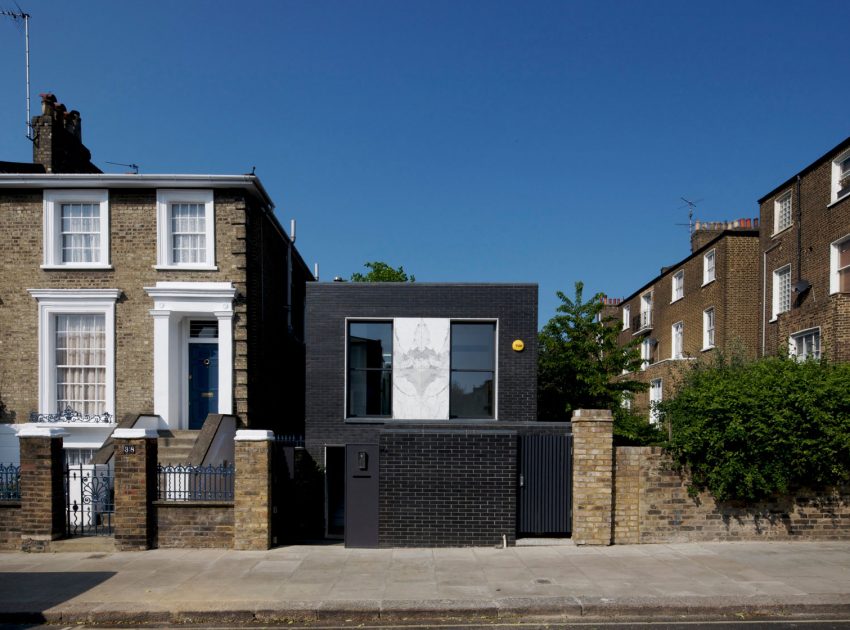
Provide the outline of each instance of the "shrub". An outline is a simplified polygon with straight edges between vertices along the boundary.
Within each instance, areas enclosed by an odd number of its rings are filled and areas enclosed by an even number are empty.
[[[707,489],[719,500],[736,499],[753,501],[788,492],[793,487],[821,488],[846,482],[850,479],[850,364],[835,365],[816,361],[798,362],[790,358],[774,357],[747,363],[740,360],[727,361],[721,357],[714,365],[698,366],[687,374],[677,396],[659,405],[662,417],[671,429],[670,448],[679,463],[688,468],[692,479],[692,491]]]

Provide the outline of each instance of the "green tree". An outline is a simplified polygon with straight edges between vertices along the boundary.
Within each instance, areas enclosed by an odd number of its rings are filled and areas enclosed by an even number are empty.
[[[355,272],[351,277],[351,282],[415,282],[415,276],[407,274],[401,265],[396,269],[381,261],[365,262],[364,265],[369,270],[366,274]]]
[[[622,408],[623,397],[647,389],[646,384],[630,378],[619,378],[624,371],[633,372],[640,368],[641,362],[636,341],[621,347],[618,341],[622,326],[618,318],[604,315],[603,294],[599,293],[588,301],[583,301],[583,282],[575,282],[575,298],[569,298],[562,292],[556,293],[562,303],[556,309],[557,314],[545,325],[539,334],[538,413],[541,420],[568,420],[576,408],[603,408],[613,410],[615,417],[615,434],[622,442],[641,443],[660,441],[661,435],[645,419],[637,417]]]

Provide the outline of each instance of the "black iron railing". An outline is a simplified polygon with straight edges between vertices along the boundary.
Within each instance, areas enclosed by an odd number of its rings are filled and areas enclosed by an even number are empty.
[[[110,465],[104,464],[81,464],[65,466],[66,518],[66,535],[71,536],[109,536],[113,535],[114,493],[114,472]]]
[[[0,464],[0,501],[15,501],[20,500],[20,467],[13,464],[6,466]]]
[[[157,471],[158,493],[158,499],[166,501],[232,501],[234,497],[234,483],[235,469],[233,464],[223,464],[218,466],[158,465]]]
[[[68,406],[62,412],[56,413],[52,413],[30,412],[30,422],[35,423],[46,423],[69,422],[107,424],[116,422],[113,416],[107,412],[100,414],[83,414],[75,410]]]
[[[305,443],[304,435],[288,434],[276,434],[274,437],[275,442],[279,445],[297,447],[303,447]]]

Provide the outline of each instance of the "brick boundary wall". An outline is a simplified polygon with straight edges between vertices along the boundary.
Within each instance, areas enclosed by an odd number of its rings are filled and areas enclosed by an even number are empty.
[[[233,547],[234,537],[234,502],[190,501],[185,502],[169,501],[155,501],[154,506],[156,522],[156,548],[220,548],[229,549]]]
[[[718,503],[708,492],[702,492],[696,497],[689,497],[687,488],[688,478],[676,469],[669,454],[659,447],[618,447],[616,451],[615,514],[613,537],[616,544],[719,541],[772,540],[850,540],[850,486],[817,493],[801,488],[790,496],[749,506],[733,502]]]
[[[264,430],[237,430],[235,438],[234,522],[233,548],[239,550],[266,550],[271,548],[272,488],[272,450],[273,432]]]
[[[148,429],[117,429],[112,433],[115,446],[114,457],[114,466],[115,512],[113,521],[114,525],[115,546],[118,551],[145,550],[151,548],[155,537],[155,522],[152,504],[157,495],[156,474],[158,447],[156,430]]]
[[[576,545],[608,545],[612,543],[613,473],[613,418],[609,410],[581,409],[574,412],[572,418],[573,446],[572,509],[572,539]]]
[[[21,506],[19,514],[20,532],[20,550],[31,552],[44,552],[49,550],[50,541],[63,537],[65,529],[65,508],[63,438],[65,431],[54,427],[41,427],[30,425],[19,431],[21,472],[20,488],[21,494]]]
[[[21,503],[18,501],[0,501],[0,550],[18,551],[21,546],[21,532],[20,528],[21,514]]]

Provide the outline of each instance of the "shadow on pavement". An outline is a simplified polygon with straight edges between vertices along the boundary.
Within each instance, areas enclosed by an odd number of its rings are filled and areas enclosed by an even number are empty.
[[[115,575],[115,572],[16,572],[12,573],[0,572],[0,623],[20,623],[38,624],[47,621],[44,613],[51,608],[67,601],[99,585]]]

